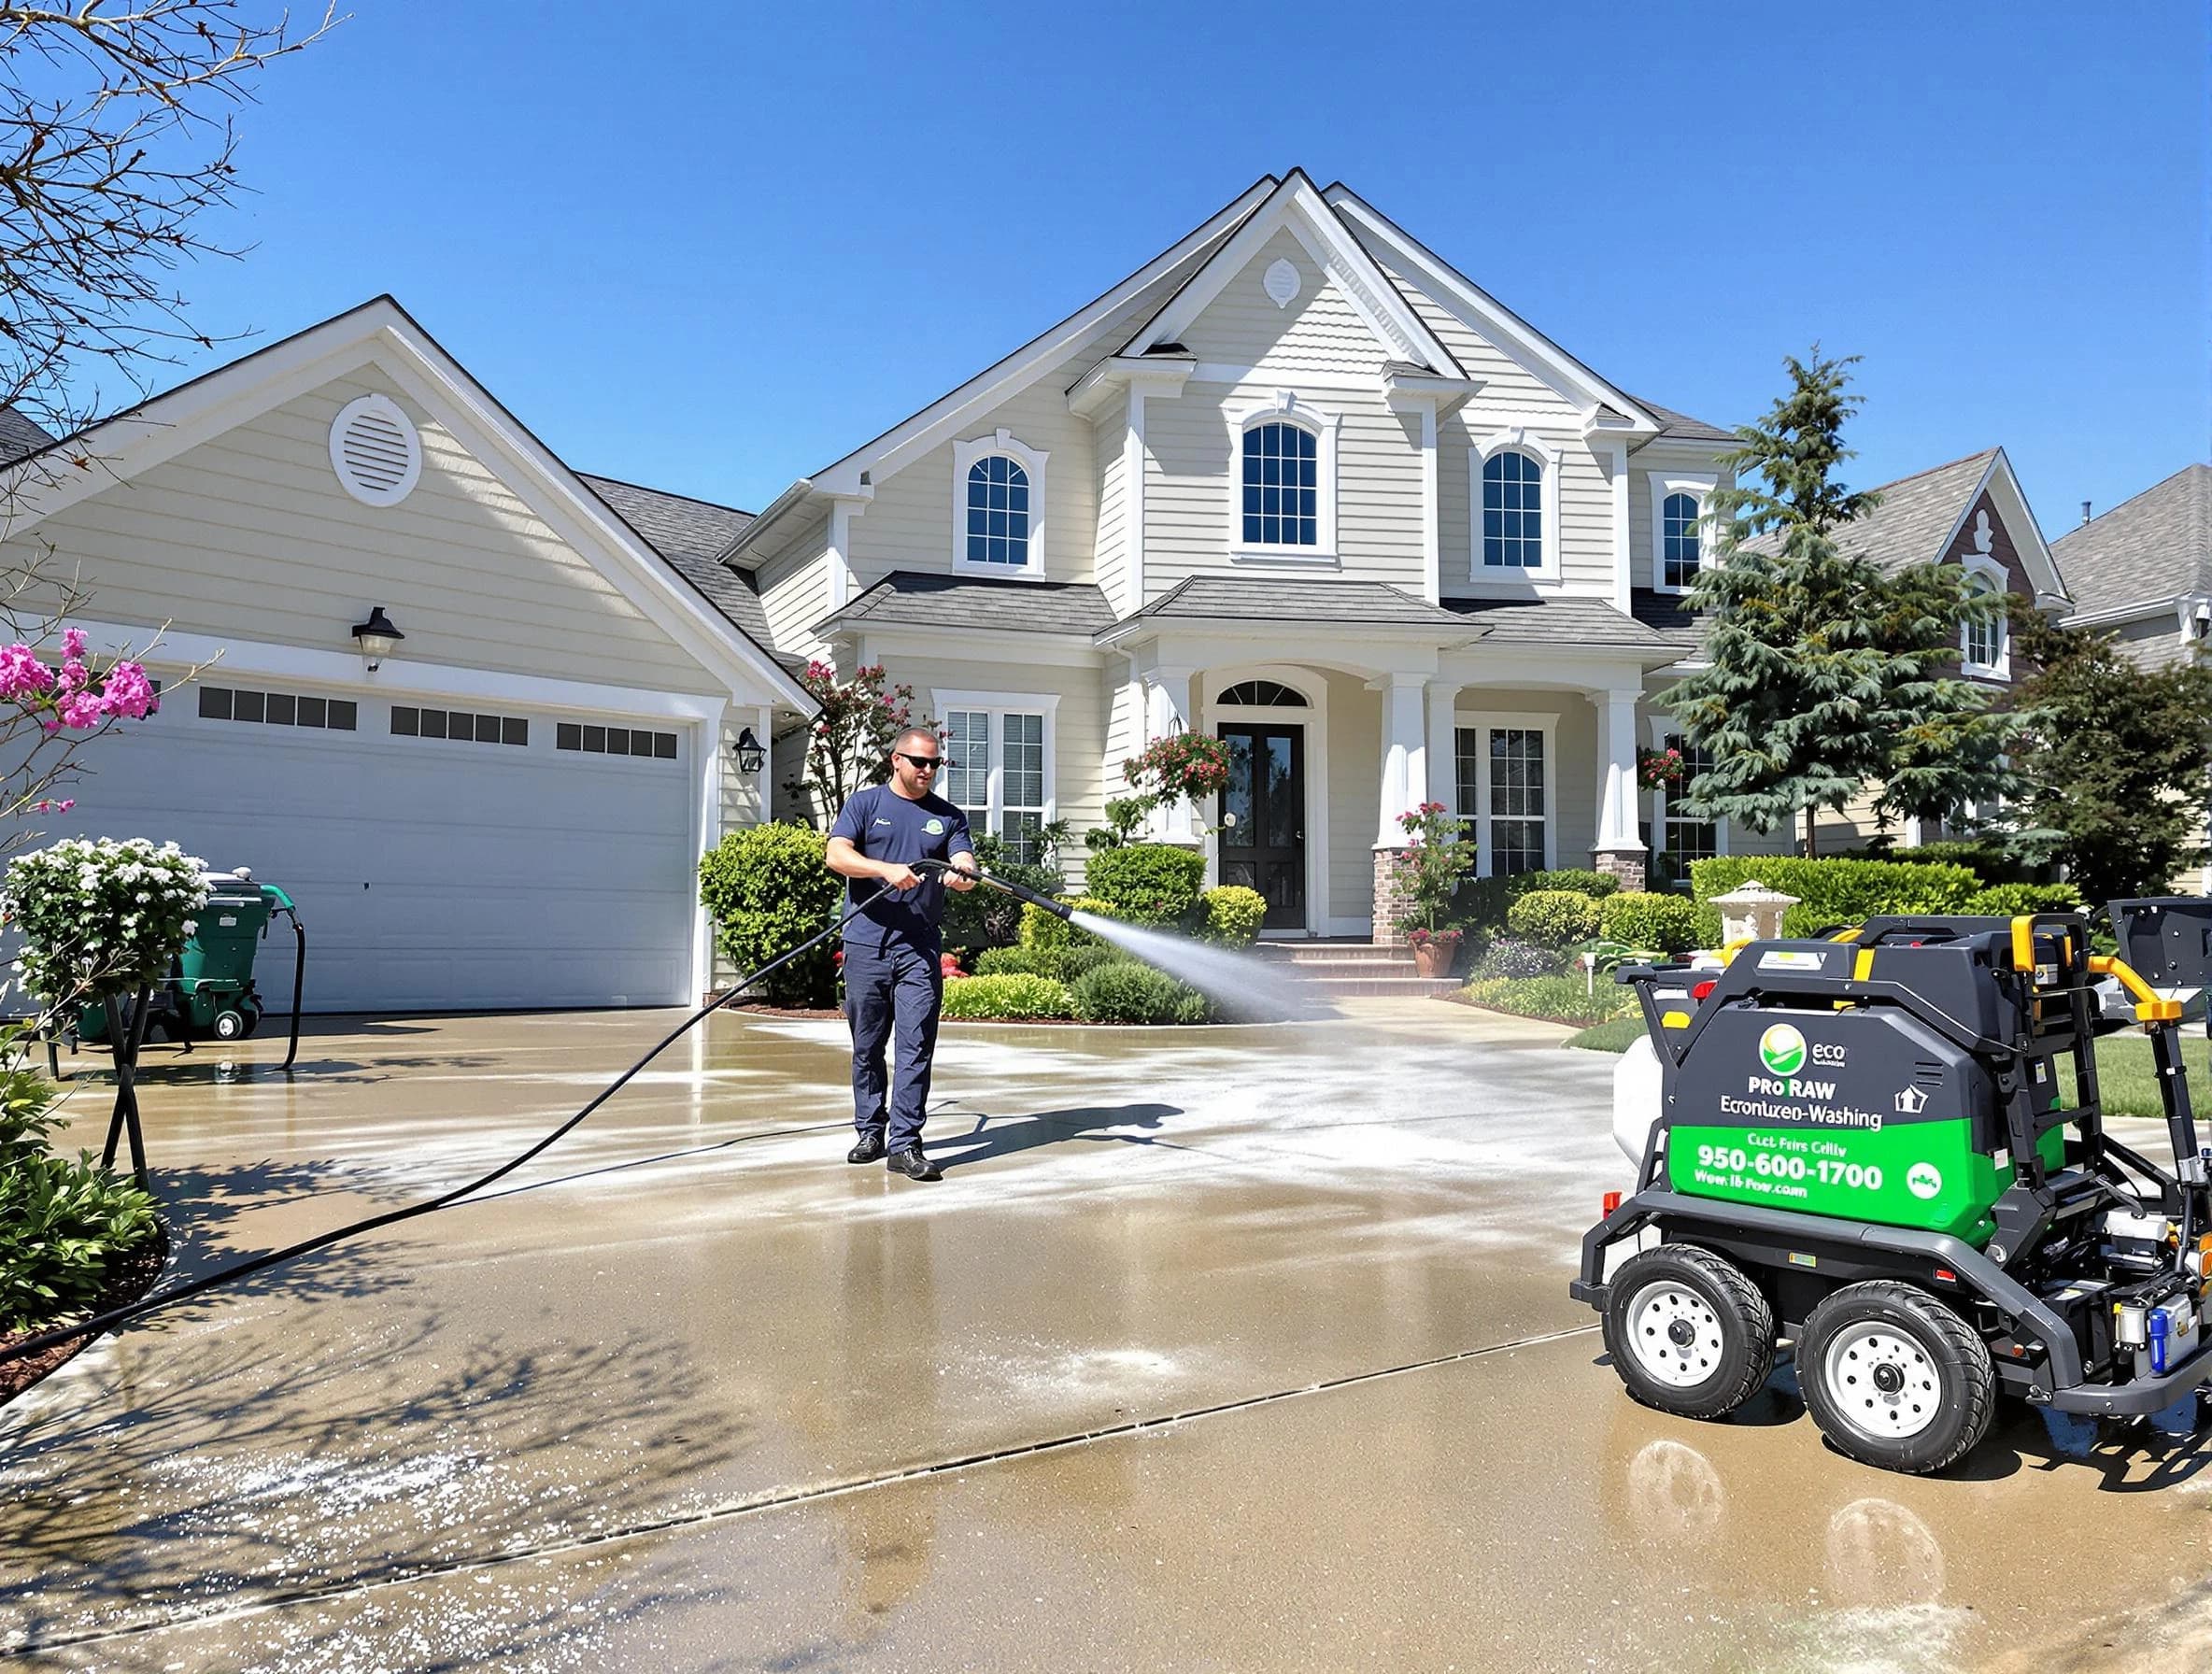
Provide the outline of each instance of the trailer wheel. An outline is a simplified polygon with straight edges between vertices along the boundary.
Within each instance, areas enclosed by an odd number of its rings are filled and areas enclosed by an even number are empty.
[[[1694,1245],[1666,1244],[1633,1256],[1610,1281],[1602,1333],[1618,1375],[1636,1400],[1679,1416],[1706,1419],[1722,1417],[1742,1405],[1764,1384],[1772,1366],[1775,1338],[1774,1317],[1765,1297],[1742,1270],[1722,1256]]]
[[[227,1041],[238,1039],[246,1032],[246,1023],[242,1014],[234,1010],[226,1009],[218,1013],[213,1023],[213,1032],[218,1039]]]
[[[1849,1285],[1833,1292],[1813,1308],[1796,1349],[1800,1388],[1814,1422],[1831,1443],[1850,1458],[1883,1468],[1917,1474],[1940,1470],[1966,1454],[1985,1435],[1992,1416],[1996,1382],[1986,1343],[1968,1323],[1942,1301],[1911,1284],[1883,1280]]]

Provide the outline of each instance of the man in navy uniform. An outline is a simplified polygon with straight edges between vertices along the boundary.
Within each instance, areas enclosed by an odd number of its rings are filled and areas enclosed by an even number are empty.
[[[964,892],[975,887],[975,864],[966,816],[933,791],[943,764],[939,738],[929,728],[915,727],[900,732],[893,743],[888,783],[863,788],[846,802],[831,829],[826,856],[830,869],[846,878],[848,901],[866,901],[844,930],[845,1004],[853,1043],[853,1084],[858,1141],[847,1156],[857,1165],[883,1158],[888,1170],[921,1182],[943,1178],[920,1145],[943,992],[940,926],[946,887]],[[896,1074],[886,1109],[886,1046],[896,1031]],[[944,861],[960,871],[915,872],[913,863],[926,858]]]

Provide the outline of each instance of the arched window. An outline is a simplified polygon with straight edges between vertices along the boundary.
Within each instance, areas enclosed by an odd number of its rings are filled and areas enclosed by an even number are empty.
[[[1662,574],[1660,585],[1668,589],[1686,589],[1694,582],[1700,564],[1699,505],[1694,496],[1678,491],[1666,496],[1661,512]]]
[[[1257,707],[1307,707],[1307,699],[1295,689],[1272,680],[1255,679],[1239,683],[1223,690],[1217,700],[1220,703]]]
[[[1981,620],[1969,620],[1964,626],[1962,644],[1963,660],[1969,668],[1986,672],[2002,672],[2006,660],[2006,623],[2002,614]],[[2003,591],[1994,579],[1984,574],[1972,574],[1967,580],[1967,590],[1978,600]]]
[[[1023,465],[1004,454],[992,454],[973,462],[966,476],[966,559],[969,563],[1028,568],[1029,561],[1030,480]]]
[[[1275,420],[1252,425],[1242,432],[1242,540],[1247,546],[1319,546],[1319,449],[1315,433],[1292,422]]]
[[[1532,571],[1543,569],[1543,465],[1529,454],[1510,447],[1496,453],[1483,461],[1482,474],[1482,561],[1484,568],[1510,571]]]

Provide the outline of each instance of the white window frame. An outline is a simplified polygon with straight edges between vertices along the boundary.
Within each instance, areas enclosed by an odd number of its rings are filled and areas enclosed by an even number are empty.
[[[1469,531],[1470,583],[1492,586],[1534,583],[1557,584],[1561,578],[1559,504],[1561,454],[1529,426],[1517,424],[1473,440],[1469,449]],[[1539,500],[1541,563],[1535,569],[1487,566],[1484,560],[1483,469],[1490,459],[1505,451],[1517,451],[1534,460],[1541,468]]]
[[[1996,632],[1997,656],[1990,662],[1977,661],[1971,655],[1971,623],[1961,622],[1959,644],[1962,669],[1966,674],[2007,682],[2011,679],[2009,621],[2001,614],[1992,624]],[[2001,601],[2009,593],[2009,578],[2001,563],[1991,557],[1978,553],[1969,553],[1960,560],[1968,576],[1986,579]]]
[[[1650,853],[1671,852],[1666,841],[1668,792],[1665,787],[1652,789],[1652,840],[1649,846]],[[1664,748],[1669,736],[1680,736],[1680,727],[1666,715],[1655,714],[1648,717],[1652,747],[1655,750]],[[1729,822],[1725,818],[1713,820],[1716,857],[1725,857],[1731,852]]]
[[[931,714],[945,718],[953,712],[981,712],[987,716],[988,765],[985,832],[1002,836],[1001,825],[1006,811],[1004,798],[1004,717],[1010,714],[1042,715],[1042,765],[1045,797],[1042,825],[1050,826],[1057,818],[1056,715],[1060,695],[932,689]]]
[[[1289,390],[1277,390],[1269,401],[1230,409],[1227,414],[1230,441],[1227,543],[1229,558],[1239,562],[1285,564],[1305,567],[1339,564],[1338,485],[1338,435],[1340,415],[1311,405]],[[1243,445],[1248,431],[1267,422],[1287,422],[1314,435],[1316,442],[1316,543],[1312,546],[1283,544],[1251,544],[1243,541]]]
[[[1666,499],[1678,493],[1690,495],[1696,503],[1699,520],[1695,527],[1698,547],[1698,570],[1711,567],[1714,547],[1704,520],[1709,496],[1718,486],[1718,475],[1648,471],[1647,477],[1651,533],[1650,547],[1650,573],[1652,589],[1657,593],[1679,596],[1691,590],[1687,586],[1669,586],[1666,580],[1665,527],[1663,509]]]
[[[1546,812],[1542,815],[1544,871],[1557,869],[1559,765],[1556,712],[1462,712],[1454,716],[1453,802],[1457,800],[1457,731],[1475,729],[1481,735],[1476,757],[1476,808],[1456,810],[1474,823],[1477,850],[1476,877],[1491,877],[1496,854],[1490,834],[1493,792],[1487,733],[1494,729],[1535,731],[1542,735],[1546,781]]]
[[[1003,427],[988,435],[953,443],[952,569],[957,574],[1030,579],[1045,579],[1046,496],[1049,452],[1029,447]],[[1019,566],[968,560],[968,475],[974,465],[994,456],[1004,456],[1022,467],[1028,479],[1029,523],[1026,563]]]

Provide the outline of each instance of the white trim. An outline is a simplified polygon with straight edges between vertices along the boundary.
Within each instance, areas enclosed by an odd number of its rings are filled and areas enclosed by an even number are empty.
[[[1666,809],[1668,794],[1665,787],[1654,787],[1651,793],[1652,797],[1652,841],[1648,846],[1651,856],[1672,852],[1666,838]],[[1669,713],[1652,712],[1646,716],[1652,748],[1664,748],[1668,736],[1680,736],[1679,727]],[[1708,821],[1714,829],[1716,857],[1730,854],[1729,822],[1724,819]]]
[[[1320,668],[1290,663],[1252,663],[1209,668],[1200,678],[1202,730],[1218,738],[1221,724],[1269,722],[1302,727],[1304,733],[1302,759],[1306,791],[1302,828],[1307,854],[1305,927],[1302,931],[1280,933],[1313,936],[1363,933],[1329,913],[1328,679]],[[1309,702],[1303,709],[1222,703],[1212,694],[1254,678],[1273,679],[1302,693]],[[1209,881],[1219,883],[1219,834],[1209,831],[1205,838]]]
[[[393,507],[405,500],[418,482],[422,461],[420,435],[412,418],[390,398],[376,391],[347,402],[334,418],[329,433],[329,453],[334,475],[347,493],[361,503],[377,508]],[[399,432],[405,455],[401,476],[387,489],[376,489],[357,479],[345,452],[346,436],[356,419],[365,415],[381,418]]]
[[[1477,730],[1475,809],[1462,814],[1474,822],[1477,849],[1476,877],[1492,877],[1496,851],[1490,833],[1492,791],[1487,732],[1494,728],[1539,731],[1543,738],[1545,782],[1545,811],[1543,815],[1544,871],[1556,869],[1559,782],[1560,778],[1556,733],[1560,717],[1556,712],[1455,711],[1453,732],[1454,752],[1452,772],[1456,803],[1457,768],[1456,733],[1462,730]]]
[[[863,493],[837,497],[831,501],[823,561],[830,615],[843,608],[860,592],[851,561],[852,521],[865,514],[872,495],[872,488]]]
[[[1471,440],[1469,447],[1470,583],[1496,586],[1528,582],[1554,584],[1561,580],[1559,510],[1561,455],[1530,425],[1523,422]],[[1539,496],[1541,565],[1534,570],[1484,564],[1483,467],[1490,459],[1510,449],[1536,459],[1542,470]]]
[[[726,703],[718,699],[713,702],[712,712],[694,719],[691,729],[699,791],[691,811],[690,853],[702,858],[713,844],[709,834],[718,843],[722,812],[725,765],[720,739]],[[714,983],[714,941],[711,922],[698,889],[689,889],[693,901],[691,965],[693,996],[702,998]],[[772,776],[771,765],[764,763],[760,777],[763,783]]]
[[[1045,578],[1046,489],[1049,452],[1028,447],[1001,426],[988,435],[953,443],[952,570],[957,574],[1034,579]],[[1021,566],[972,561],[967,558],[968,532],[966,525],[969,475],[974,465],[988,458],[1005,456],[1022,468],[1028,478],[1029,513],[1026,561]]]
[[[1996,635],[1996,656],[1991,661],[1977,660],[1971,654],[1972,624],[1961,621],[1958,645],[1963,672],[1967,674],[2007,683],[2011,678],[2009,621],[2001,614],[1990,624]],[[1963,555],[1960,563],[1970,578],[1983,579],[2000,599],[2009,594],[2009,576],[2001,563],[1985,547]]]
[[[1650,568],[1652,589],[1658,593],[1679,596],[1690,592],[1689,586],[1669,586],[1666,581],[1663,506],[1666,499],[1677,493],[1689,495],[1696,504],[1698,520],[1694,526],[1698,546],[1698,569],[1710,567],[1713,552],[1704,521],[1709,496],[1718,488],[1718,474],[1653,470],[1646,472],[1651,530]]]
[[[1057,818],[1056,710],[1062,697],[1057,693],[1023,693],[931,688],[931,714],[942,722],[952,711],[986,714],[987,784],[986,833],[1003,836],[1004,717],[1011,714],[1042,716],[1042,770],[1044,799],[1041,823],[1049,826]]]
[[[1618,438],[1609,445],[1609,491],[1614,564],[1613,604],[1624,616],[1633,616],[1633,548],[1628,442]]]
[[[1225,410],[1231,443],[1227,546],[1229,557],[1236,561],[1335,566],[1338,560],[1338,433],[1341,415],[1318,409],[1303,401],[1292,390],[1278,389],[1269,401]],[[1257,424],[1285,421],[1314,435],[1316,442],[1316,543],[1313,546],[1245,543],[1242,537],[1242,443],[1247,433]]]
[[[1301,390],[1373,396],[1383,389],[1380,375],[1347,374],[1340,371],[1299,370],[1293,372],[1282,368],[1216,362],[1198,362],[1191,368],[1188,383],[1232,388],[1275,388],[1287,377],[1294,377]]]
[[[1131,617],[1146,603],[1146,534],[1145,384],[1133,380],[1127,392],[1121,464],[1123,475],[1124,575],[1123,599],[1113,602],[1119,617]]]

